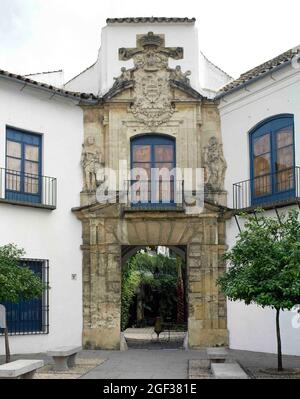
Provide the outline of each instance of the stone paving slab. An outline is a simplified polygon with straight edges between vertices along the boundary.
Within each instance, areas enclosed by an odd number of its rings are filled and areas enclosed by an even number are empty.
[[[216,379],[249,379],[249,377],[241,367],[239,364],[235,363],[212,363],[211,366],[212,373]]]

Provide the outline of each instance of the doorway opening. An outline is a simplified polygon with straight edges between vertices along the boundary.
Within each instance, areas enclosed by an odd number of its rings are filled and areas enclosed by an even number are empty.
[[[122,285],[121,308],[121,328],[129,349],[138,349],[142,348],[153,349],[175,349],[183,348],[187,330],[188,310],[188,295],[186,257],[186,246],[171,247],[159,246],[123,246],[122,251]]]

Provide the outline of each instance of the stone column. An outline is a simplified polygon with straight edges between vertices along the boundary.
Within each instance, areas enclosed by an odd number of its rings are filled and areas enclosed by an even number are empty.
[[[83,290],[84,318],[83,344],[86,349],[120,349],[120,317],[121,295],[121,252],[120,245],[103,243],[105,235],[103,225],[91,220],[89,227],[89,231],[85,227],[83,241],[86,242],[83,246],[83,272],[84,286]]]
[[[188,323],[189,337],[189,347],[204,347],[228,344],[228,333],[226,325],[226,300],[220,293],[218,288],[216,282],[224,266],[220,260],[224,251],[224,247],[218,245],[218,225],[217,220],[209,220],[204,223],[203,234],[196,235],[188,247],[189,288],[189,319]],[[203,236],[203,241],[197,238]]]

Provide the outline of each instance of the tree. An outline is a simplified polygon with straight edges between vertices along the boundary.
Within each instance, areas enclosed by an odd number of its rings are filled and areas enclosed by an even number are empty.
[[[177,290],[178,274],[177,263],[176,259],[167,257],[162,255],[151,256],[146,253],[138,253],[130,259],[122,269],[122,298],[121,302],[122,306],[121,327],[122,331],[126,329],[128,325],[130,308],[134,301],[136,294],[138,294],[138,299],[139,315],[141,318],[143,314],[142,307],[155,315],[161,317],[162,321],[171,317],[176,318],[176,310],[178,301]],[[184,287],[182,287],[183,304],[184,306]],[[181,263],[181,275],[183,266]]]
[[[290,310],[296,305],[300,303],[300,223],[298,219],[299,213],[293,209],[279,218],[266,217],[260,209],[256,216],[243,214],[245,221],[245,228],[240,234],[235,246],[225,254],[225,258],[231,265],[228,270],[218,281],[221,289],[230,300],[237,301],[244,301],[246,305],[253,304],[263,307],[270,307],[276,311],[276,329],[278,356],[278,371],[283,371],[280,326],[280,310]]]
[[[185,316],[184,311],[184,284],[182,276],[182,263],[181,258],[177,257],[177,270],[178,274],[177,283],[177,324],[184,324],[184,320]]]
[[[34,274],[29,268],[21,267],[21,257],[25,254],[23,249],[19,249],[16,245],[10,244],[0,247],[0,303],[8,302],[17,303],[22,300],[28,300],[40,298],[45,287],[39,277]],[[8,340],[8,333],[6,328],[5,332],[6,340],[5,338],[6,348],[6,362],[10,363],[10,354]]]

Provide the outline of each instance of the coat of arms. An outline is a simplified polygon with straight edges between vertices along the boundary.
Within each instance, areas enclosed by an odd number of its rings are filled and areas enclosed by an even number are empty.
[[[135,83],[134,90],[135,97],[132,111],[136,118],[150,127],[155,127],[169,120],[174,112],[171,98],[170,81],[172,78],[172,70],[168,68],[168,60],[170,57],[174,59],[183,59],[183,49],[179,47],[177,48],[169,48],[165,47],[164,35],[156,35],[150,32],[146,35],[137,35],[137,48],[129,49],[123,48],[119,50],[119,59],[126,61],[133,58],[135,67],[132,71],[132,76]]]

